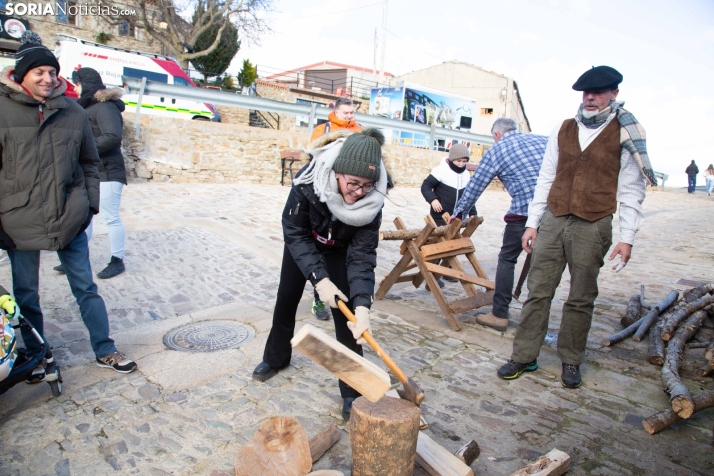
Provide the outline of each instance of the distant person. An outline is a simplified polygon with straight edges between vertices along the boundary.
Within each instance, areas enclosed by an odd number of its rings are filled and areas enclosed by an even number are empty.
[[[692,194],[695,193],[696,185],[696,177],[699,172],[699,170],[693,159],[690,164],[685,170],[685,172],[688,176],[688,193]]]
[[[109,325],[106,306],[93,281],[85,230],[99,207],[99,175],[96,164],[100,160],[87,114],[76,102],[65,97],[66,81],[58,77],[60,66],[54,54],[41,44],[40,36],[29,30],[22,34],[22,43],[16,55],[15,67],[7,67],[0,74],[0,204],[0,248],[6,249],[11,263],[14,295],[26,318],[40,334],[44,334],[43,318],[39,296],[40,250],[56,251],[65,268],[70,287],[79,307],[81,316],[89,332],[90,342],[98,366],[110,368],[123,373],[133,372],[137,365],[118,351],[109,335]],[[40,352],[40,344],[23,327],[22,332],[28,355],[37,356]],[[43,362],[32,373],[26,382],[35,383],[45,380],[45,370]]]
[[[707,196],[711,196],[711,193],[714,188],[714,165],[710,164],[703,174],[706,182],[706,186]]]
[[[111,254],[111,259],[106,268],[96,275],[101,279],[108,279],[125,272],[124,257],[125,229],[120,216],[120,207],[123,188],[127,183],[124,159],[121,150],[123,122],[122,116],[125,106],[122,100],[122,88],[106,88],[98,72],[91,68],[82,68],[72,72],[72,79],[80,96],[77,102],[87,111],[100,158],[98,165],[100,180],[100,211],[108,229]],[[89,240],[92,236],[93,226],[91,222],[86,231]],[[64,273],[64,267],[60,265],[53,269]]]
[[[620,256],[619,269],[629,261],[636,234],[643,223],[642,203],[645,197],[647,183],[657,184],[646,150],[645,131],[632,114],[616,101],[622,76],[616,69],[606,66],[598,66],[587,71],[573,84],[573,90],[582,91],[582,102],[574,118],[565,120],[553,130],[548,141],[522,240],[523,249],[532,255],[528,286],[529,294],[521,313],[522,320],[516,330],[511,358],[496,372],[501,379],[514,379],[538,368],[537,358],[548,330],[551,302],[567,265],[570,274],[569,293],[563,308],[557,343],[557,352],[562,364],[561,385],[572,389],[581,386],[580,366],[584,359],[587,340],[593,317],[594,303],[598,295],[598,275],[611,244],[613,215],[619,208],[620,241],[611,252],[609,259]]]
[[[447,225],[441,215],[446,212],[453,214],[457,203],[470,179],[470,174],[465,168],[470,159],[470,150],[463,144],[455,144],[450,148],[448,157],[444,157],[438,166],[434,168],[422,184],[421,192],[426,201],[430,206],[430,215],[438,226]],[[476,208],[472,204],[467,215],[472,216],[477,214]],[[444,276],[444,280],[451,282],[459,282],[456,278]],[[441,279],[437,281],[441,288],[445,286]]]
[[[354,132],[358,132],[362,130],[362,126],[355,121],[354,116],[354,104],[352,100],[348,98],[339,98],[335,103],[333,111],[328,115],[328,121],[315,127],[310,138],[310,143],[319,137],[331,131],[346,129]]]
[[[454,216],[459,217],[468,209],[474,205],[494,177],[498,177],[512,198],[510,207],[503,219],[506,223],[495,278],[495,288],[492,311],[484,315],[478,315],[476,321],[480,324],[502,331],[507,329],[509,314],[509,307],[512,300],[515,267],[522,250],[521,239],[524,233],[528,216],[528,205],[533,198],[537,179],[542,164],[548,137],[531,134],[524,134],[518,131],[516,122],[509,118],[499,118],[494,123],[491,130],[495,143],[484,155],[466,188],[461,199],[454,210]]]

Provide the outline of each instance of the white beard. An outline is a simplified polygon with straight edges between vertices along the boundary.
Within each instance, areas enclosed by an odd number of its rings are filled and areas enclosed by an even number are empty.
[[[582,115],[585,118],[591,118],[600,113],[602,111],[596,110],[592,111],[584,109],[583,108]]]

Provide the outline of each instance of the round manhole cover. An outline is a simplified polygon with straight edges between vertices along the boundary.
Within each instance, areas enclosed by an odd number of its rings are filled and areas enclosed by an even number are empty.
[[[185,325],[166,334],[163,340],[165,345],[172,350],[188,352],[212,352],[236,348],[253,338],[256,334],[253,328],[244,324],[232,321],[222,321],[206,321]]]

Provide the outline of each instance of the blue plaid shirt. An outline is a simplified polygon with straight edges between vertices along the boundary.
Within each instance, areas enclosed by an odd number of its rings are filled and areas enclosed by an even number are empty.
[[[498,177],[512,198],[511,206],[507,213],[528,217],[528,204],[533,198],[536,184],[549,137],[532,134],[524,134],[515,130],[504,134],[502,139],[486,152],[466,187],[464,192],[454,211],[454,216],[470,209],[494,178]]]

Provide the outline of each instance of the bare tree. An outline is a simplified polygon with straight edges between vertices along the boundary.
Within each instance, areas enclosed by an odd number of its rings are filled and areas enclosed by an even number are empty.
[[[135,28],[139,28],[162,45],[167,53],[176,58],[185,68],[189,61],[212,52],[218,47],[224,30],[230,23],[238,30],[240,38],[256,44],[260,37],[271,30],[260,15],[272,10],[273,0],[105,0],[101,4],[115,7],[119,10],[126,10],[133,7],[132,3],[136,4],[134,15],[119,15],[104,19],[114,26],[124,22]],[[212,44],[198,52],[194,47],[201,35],[217,26],[219,28]],[[200,6],[201,14],[192,18],[192,14]]]

